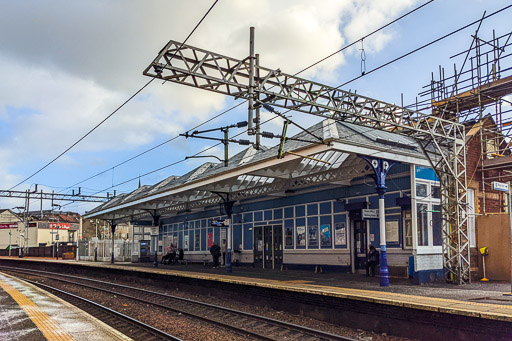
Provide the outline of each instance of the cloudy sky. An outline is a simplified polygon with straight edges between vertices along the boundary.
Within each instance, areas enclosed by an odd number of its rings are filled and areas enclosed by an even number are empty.
[[[67,148],[113,111],[149,80],[142,72],[169,39],[183,41],[214,1],[165,1],[91,0],[87,1],[29,0],[12,1],[0,0],[0,154],[0,189],[8,189],[32,174]],[[24,191],[37,184],[46,191],[71,192],[71,186],[79,182],[83,192],[90,194],[102,191],[130,192],[138,186],[138,180],[116,185],[194,154],[212,145],[204,141],[179,138],[119,167],[114,166],[133,156],[181,133],[240,102],[224,96],[170,83],[155,81],[104,124],[62,157],[37,175],[15,188]],[[186,44],[242,59],[248,55],[249,26],[256,27],[256,52],[260,54],[262,65],[292,74],[317,61],[425,2],[414,0],[263,0],[257,1],[221,0]],[[361,47],[366,53],[366,70],[372,69],[481,17],[486,9],[488,14],[508,5],[508,1],[489,1],[437,0],[350,49],[336,55],[300,75],[333,86],[337,86],[361,74]],[[402,92],[406,102],[411,104],[440,64],[451,70],[454,61],[448,57],[468,47],[476,25],[437,44],[345,86],[361,94],[399,104]],[[153,184],[171,175],[181,175],[206,159],[193,159],[140,178],[143,184]],[[493,27],[499,35],[512,31],[511,9],[484,22],[480,31],[483,37],[491,37]],[[246,106],[242,105],[203,127],[207,129],[246,120]],[[22,202],[0,198],[0,208],[19,206]],[[293,118],[309,126],[317,120],[294,113]],[[95,205],[72,204],[65,208],[82,212]],[[267,124],[265,130],[280,132],[278,120]],[[218,147],[204,153],[221,155]],[[104,171],[101,175],[82,183],[87,178]],[[31,208],[38,208],[40,203],[33,203]]]

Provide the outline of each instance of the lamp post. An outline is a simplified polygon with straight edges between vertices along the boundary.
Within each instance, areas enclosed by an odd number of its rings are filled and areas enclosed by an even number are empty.
[[[379,220],[380,242],[380,286],[389,286],[389,271],[387,261],[386,239],[385,218],[385,193],[387,189],[385,182],[386,175],[390,169],[395,163],[386,160],[374,158],[370,158],[363,156],[359,156],[369,163],[370,166],[374,173],[373,176],[376,184],[376,188],[379,198]]]
[[[12,242],[11,238],[12,234],[12,224],[10,224],[9,227],[9,256],[11,256]],[[12,208],[15,209],[20,210],[25,208],[23,207],[20,206]],[[19,217],[18,215],[15,216],[19,219],[18,220],[22,221]]]

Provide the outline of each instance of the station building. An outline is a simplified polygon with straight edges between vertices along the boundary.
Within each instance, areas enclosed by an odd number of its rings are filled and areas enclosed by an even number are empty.
[[[77,241],[78,233],[80,226],[80,218],[78,214],[74,213],[44,215],[39,217],[30,214],[27,219],[20,214],[18,214],[9,209],[0,210],[0,250],[6,250],[10,244],[12,248],[23,247],[39,247],[52,245],[58,242],[63,243],[73,243]]]
[[[326,119],[289,139],[283,145],[284,157],[278,158],[280,146],[257,150],[252,146],[231,157],[226,168],[223,163],[206,163],[181,176],[172,176],[153,186],[143,186],[128,194],[122,194],[86,214],[87,219],[97,218],[111,220],[115,224],[130,223],[132,227],[153,226],[150,243],[152,252],[162,256],[170,242],[184,249],[185,259],[199,261],[210,259],[209,248],[215,241],[222,245],[228,238],[226,224],[231,225],[234,264],[247,265],[268,269],[303,269],[365,273],[366,259],[370,244],[380,249],[380,237],[378,215],[378,198],[371,162],[383,159],[390,168],[386,178],[385,210],[387,255],[390,275],[413,276],[421,282],[443,277],[442,248],[442,226],[440,208],[440,189],[436,176],[419,144],[412,138],[377,129]],[[226,213],[227,207],[233,210],[230,218]]]

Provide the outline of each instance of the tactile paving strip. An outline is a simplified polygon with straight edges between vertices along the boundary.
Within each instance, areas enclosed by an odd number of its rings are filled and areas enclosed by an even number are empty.
[[[34,302],[10,285],[1,280],[0,281],[0,287],[12,297],[26,313],[43,334],[49,341],[61,341],[74,340],[74,338],[37,306]]]

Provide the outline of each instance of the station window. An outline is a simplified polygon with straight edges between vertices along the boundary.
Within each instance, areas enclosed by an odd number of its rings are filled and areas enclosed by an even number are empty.
[[[305,207],[304,205],[300,205],[295,207],[295,217],[304,217],[305,215]]]
[[[346,215],[344,214],[336,214],[338,215],[334,215],[334,244],[336,248],[343,248],[347,246],[347,238],[346,219]]]
[[[296,234],[296,248],[299,249],[304,249],[306,246],[306,224],[305,218],[297,218],[296,220],[295,218]]]
[[[332,219],[331,215],[327,215],[323,216],[320,216],[320,247],[323,248],[332,248],[332,228],[331,230],[332,223]]]
[[[327,214],[331,214],[332,212],[332,207],[331,209],[332,204],[333,203],[329,201],[329,202],[320,203],[320,214],[322,215]]]
[[[281,208],[277,209],[274,209],[273,214],[274,214],[274,218],[275,220],[279,220],[283,218],[283,209]]]
[[[439,182],[420,179],[421,180],[416,180],[416,207],[416,229],[417,247],[424,247],[442,246],[442,225],[440,199],[440,189]],[[404,231],[405,247],[409,247],[409,233],[407,224],[407,220],[404,220]]]
[[[318,215],[318,204],[316,203],[314,204],[308,204],[307,207],[307,212],[308,216],[311,216]]]
[[[264,211],[264,219],[265,221],[269,221],[273,219],[272,216],[272,210],[268,210]]]
[[[256,211],[258,212],[254,212],[254,222],[258,222],[263,220],[263,212],[261,211]]]
[[[293,249],[294,245],[294,239],[293,241],[294,233],[293,234],[294,226],[294,220],[292,219],[287,219],[289,220],[285,220],[284,224],[285,228],[285,248],[288,249]]]
[[[284,210],[284,217],[287,218],[294,218],[294,208],[292,207],[286,207]]]
[[[249,222],[253,222],[253,214],[252,212],[250,213],[245,213],[243,216],[243,220],[245,223]]]
[[[252,223],[248,223],[250,224],[243,224],[243,228],[244,250],[253,250],[253,232]]]
[[[404,218],[403,224],[404,228],[403,232],[404,240],[404,247],[407,248],[412,248],[413,246],[412,222],[412,215],[410,210],[406,210],[404,211],[403,212],[403,220]]]
[[[319,243],[318,238],[319,238],[318,227],[318,217],[309,217],[308,220],[308,248],[318,248]]]

